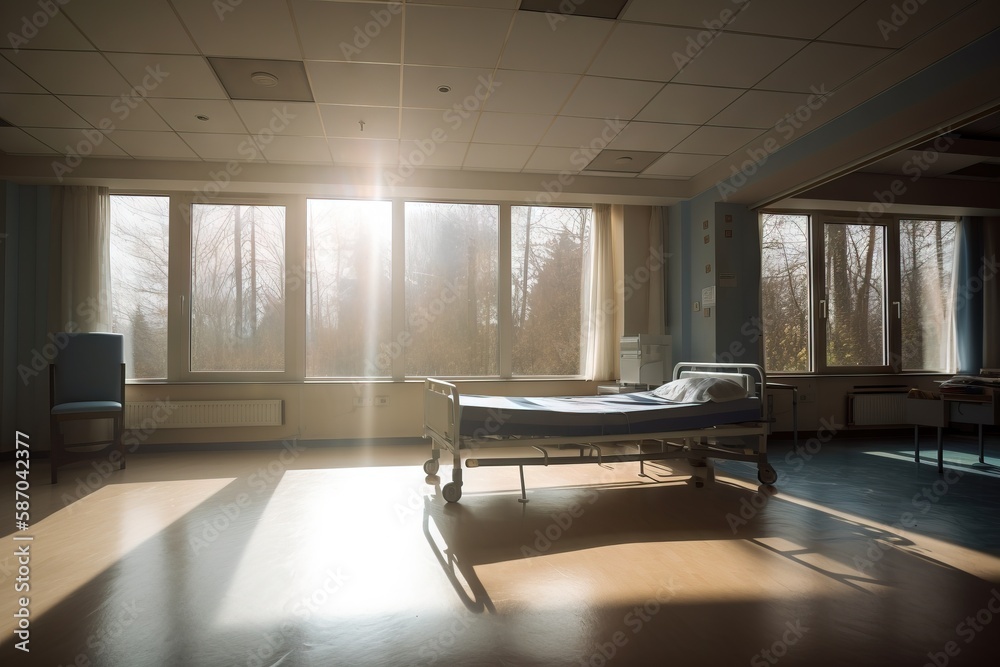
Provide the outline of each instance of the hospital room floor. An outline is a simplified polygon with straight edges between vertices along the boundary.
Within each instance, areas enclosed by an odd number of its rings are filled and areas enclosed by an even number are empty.
[[[972,441],[948,442],[946,476],[939,476],[929,456],[916,465],[907,440],[829,442],[807,460],[784,443],[772,443],[772,461],[780,476],[776,495],[759,491],[752,465],[728,462],[717,465],[715,481],[700,488],[688,483],[688,471],[647,468],[652,477],[638,478],[638,464],[526,468],[529,503],[521,504],[517,468],[466,469],[462,502],[446,506],[420,468],[428,450],[416,444],[134,454],[123,472],[86,464],[62,469],[58,486],[50,487],[45,463],[32,467],[29,593],[13,593],[18,574],[13,533],[7,528],[1,555],[3,665],[199,666],[459,665],[993,665],[1000,645],[1000,449],[992,435],[986,465],[977,464]],[[30,654],[13,648],[18,595],[30,595]],[[15,525],[11,501],[0,509],[3,526]],[[4,462],[0,474],[12,480],[14,466]]]

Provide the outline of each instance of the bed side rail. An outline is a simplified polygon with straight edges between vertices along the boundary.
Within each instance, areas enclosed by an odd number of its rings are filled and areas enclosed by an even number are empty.
[[[457,442],[459,438],[459,428],[461,416],[461,408],[458,389],[454,384],[432,378],[426,378],[425,383],[424,406],[424,437],[436,436],[450,442]]]

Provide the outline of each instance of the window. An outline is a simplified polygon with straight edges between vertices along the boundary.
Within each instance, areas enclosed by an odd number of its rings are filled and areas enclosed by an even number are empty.
[[[953,343],[951,335],[952,285],[957,223],[953,220],[900,220],[900,231],[902,354],[902,366],[904,370],[920,369],[945,371],[952,367],[951,358]]]
[[[191,231],[191,371],[284,371],[285,290],[285,208],[278,206],[193,204]]]
[[[116,195],[111,197],[111,241],[112,331],[124,334],[126,349],[126,370],[128,378],[162,379],[167,377],[167,334],[169,230],[169,197]]]
[[[391,261],[392,203],[382,201],[311,200],[307,204],[306,338],[306,375],[310,377],[383,377],[392,375],[391,359],[387,352],[391,336]]]
[[[410,376],[442,375],[447,376],[498,376],[498,263],[499,207],[495,205],[406,202],[405,209],[405,331],[400,348],[405,360],[405,375]]]
[[[839,219],[832,215],[766,213],[761,216],[762,250],[762,309],[764,317],[765,361],[770,372],[839,371],[945,371],[951,368],[954,344],[950,333],[952,271],[957,223],[952,220],[920,220],[885,217],[867,221]]]
[[[583,343],[582,315],[583,283],[590,262],[589,247],[592,210],[588,208],[573,208],[514,206],[511,210],[512,371],[514,375],[581,375]]]

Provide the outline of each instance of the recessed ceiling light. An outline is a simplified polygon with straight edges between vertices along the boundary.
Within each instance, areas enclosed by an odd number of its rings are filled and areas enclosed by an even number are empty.
[[[279,81],[276,76],[267,72],[259,71],[257,72],[253,72],[250,77],[252,82],[260,86],[267,87],[273,87],[277,86]]]
[[[210,120],[209,116],[202,114],[198,114],[200,115],[196,115],[196,119],[200,121],[208,121]]]
[[[445,94],[451,92],[452,88],[448,85],[440,85],[437,89],[439,93]]]
[[[615,163],[621,165],[626,165],[632,162],[633,158],[630,156],[621,156],[615,159]]]

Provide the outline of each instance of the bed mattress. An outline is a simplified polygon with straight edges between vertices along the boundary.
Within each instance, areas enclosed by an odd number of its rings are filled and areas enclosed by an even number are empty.
[[[640,434],[703,428],[723,424],[759,421],[762,413],[759,398],[746,398],[720,403],[678,403],[667,401],[649,391],[626,394],[566,397],[517,397],[461,395],[462,410],[460,431],[463,436],[483,437],[488,435],[507,436],[584,436]]]

